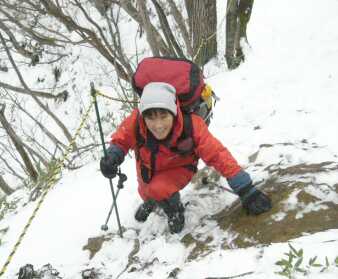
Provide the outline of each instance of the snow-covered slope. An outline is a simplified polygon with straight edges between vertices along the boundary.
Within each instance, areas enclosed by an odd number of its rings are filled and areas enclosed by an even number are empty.
[[[207,217],[222,211],[236,199],[233,195],[220,189],[198,188],[189,184],[182,192],[183,201],[187,204],[185,229],[178,235],[169,235],[165,216],[159,211],[151,215],[145,224],[138,224],[132,216],[141,201],[138,196],[133,159],[128,158],[121,168],[128,176],[128,180],[119,194],[118,203],[121,222],[125,229],[123,239],[119,237],[114,214],[109,223],[109,230],[105,233],[99,229],[104,222],[112,201],[108,181],[99,173],[98,162],[93,162],[76,171],[66,172],[47,196],[2,278],[13,279],[21,266],[31,262],[37,269],[48,262],[59,271],[62,278],[73,279],[81,278],[81,270],[93,268],[101,275],[97,278],[177,278],[182,279],[225,278],[247,273],[240,278],[279,278],[275,272],[282,270],[274,262],[288,257],[283,254],[291,251],[287,243],[274,243],[238,249],[231,241],[236,237],[231,230],[222,230],[216,221]],[[247,60],[237,71],[229,72],[217,67],[217,74],[211,76],[209,82],[221,99],[217,104],[211,130],[231,151],[238,160],[252,175],[255,180],[268,179],[271,173],[264,168],[271,165],[289,166],[327,162],[338,163],[338,132],[335,121],[338,117],[337,101],[338,81],[338,45],[337,20],[338,0],[318,1],[310,0],[290,1],[274,1],[262,0],[255,2],[248,32],[251,48],[246,50]],[[333,263],[338,254],[338,216],[337,212],[337,226],[333,229],[313,234],[304,231],[304,236],[291,240],[291,244],[297,250],[303,248],[304,260],[303,267],[310,272],[306,275],[297,272],[297,278],[338,278],[338,265]],[[0,231],[9,228],[1,234],[0,257],[0,267],[4,264],[14,244],[37,204],[31,203],[0,221]],[[330,172],[313,174],[313,185],[324,183],[330,186],[324,197],[334,204],[338,204],[337,182],[338,170],[333,168]],[[191,234],[208,243],[208,249],[200,251],[196,257],[191,256],[198,242],[191,245],[185,236]],[[306,267],[310,258],[316,257],[324,266],[326,256],[330,266],[321,273],[321,268]],[[21,198],[19,205],[25,203],[28,195],[18,190],[12,198]],[[284,209],[297,208],[299,204],[297,199],[289,199]],[[211,71],[215,69],[216,65],[209,65]],[[255,153],[255,159],[248,159]],[[317,209],[310,206],[309,211]]]

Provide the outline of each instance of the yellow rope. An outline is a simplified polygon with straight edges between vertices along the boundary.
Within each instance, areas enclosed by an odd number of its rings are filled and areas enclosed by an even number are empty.
[[[72,150],[75,142],[80,133],[80,132],[87,120],[90,112],[94,103],[92,101],[89,106],[82,119],[80,124],[61,159],[59,161],[55,168],[53,173],[50,178],[46,183],[47,185],[45,190],[41,196],[32,214],[27,223],[23,229],[19,237],[7,259],[0,272],[0,278],[4,274],[14,255],[22,241],[27,231],[36,215],[36,214],[44,200],[47,194],[57,180],[56,176],[61,173],[64,161],[65,161]]]
[[[134,104],[139,103],[137,101],[123,100],[109,96],[95,89],[95,91],[96,95],[101,96],[108,99],[115,101],[117,101],[125,103],[132,103]]]

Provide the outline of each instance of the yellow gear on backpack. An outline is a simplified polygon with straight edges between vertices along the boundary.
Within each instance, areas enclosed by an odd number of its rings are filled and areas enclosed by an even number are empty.
[[[201,97],[203,101],[207,104],[208,109],[210,109],[212,108],[213,100],[213,96],[214,94],[211,87],[207,84],[205,84],[205,85],[202,92],[201,93]]]

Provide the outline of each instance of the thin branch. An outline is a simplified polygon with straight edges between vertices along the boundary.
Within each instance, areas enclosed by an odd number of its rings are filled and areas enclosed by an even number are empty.
[[[69,142],[72,142],[72,137],[68,130],[65,126],[58,118],[55,114],[53,114],[51,110],[46,106],[35,96],[31,94],[31,96],[42,109],[56,122],[63,132]],[[28,91],[30,91],[29,87],[28,87],[23,78],[18,68],[17,67],[15,62],[8,48],[7,47],[1,32],[0,33],[0,38],[5,48],[5,50],[12,65],[15,70],[20,81],[24,88]],[[76,145],[74,142],[73,145],[74,150],[76,149]]]
[[[14,104],[23,112],[35,123],[36,123],[43,133],[49,137],[52,142],[56,145],[60,145],[61,146],[65,149],[68,147],[59,140],[50,132],[49,132],[47,128],[42,125],[33,115],[26,110],[9,94],[8,95]]]
[[[37,97],[40,97],[50,99],[57,99],[58,97],[58,95],[54,95],[49,93],[39,91],[23,88],[17,87],[0,81],[0,87],[22,94],[29,95],[33,95]]]

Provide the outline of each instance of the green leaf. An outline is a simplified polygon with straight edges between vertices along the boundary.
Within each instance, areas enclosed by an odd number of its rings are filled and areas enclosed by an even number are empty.
[[[338,268],[338,255],[335,259],[335,263]]]
[[[296,268],[295,270],[304,274],[304,276],[307,272],[305,269],[301,268]]]
[[[329,261],[327,255],[325,258],[326,263],[326,267],[329,267],[330,266]]]
[[[297,250],[289,243],[288,242],[289,247],[295,256],[296,254],[297,256]]]
[[[293,260],[295,257],[292,253],[291,250],[288,255],[288,261],[290,265],[292,264]]]
[[[298,268],[301,264],[303,260],[303,258],[299,258],[295,264],[295,268]]]
[[[317,258],[317,256],[316,256],[312,258],[310,258],[309,263],[310,267],[311,265],[312,267],[315,262]]]
[[[323,267],[323,265],[318,263],[315,263],[311,265],[314,267]]]
[[[285,255],[290,259],[291,257],[291,259],[295,257],[295,256],[292,252],[292,251],[287,252],[289,253],[284,253],[284,255]]]
[[[321,273],[325,271],[326,269],[327,271],[327,267],[325,267],[321,269],[320,272]]]
[[[300,249],[297,253],[298,258],[299,257],[303,257],[303,249]]]
[[[283,259],[278,261],[274,264],[281,266],[290,266],[290,264],[287,260]]]
[[[282,276],[284,276],[290,278],[290,275],[288,273],[284,272],[275,272],[278,274]]]

